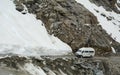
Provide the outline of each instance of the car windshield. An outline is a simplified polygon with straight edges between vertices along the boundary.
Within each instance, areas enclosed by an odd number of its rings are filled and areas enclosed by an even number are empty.
[[[93,53],[95,51],[90,51],[88,52]]]

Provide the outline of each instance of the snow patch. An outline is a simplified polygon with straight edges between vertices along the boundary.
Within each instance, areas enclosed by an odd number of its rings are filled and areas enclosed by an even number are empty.
[[[24,69],[29,73],[32,75],[47,75],[40,67],[36,66],[35,66],[31,63],[27,63],[24,65]]]
[[[60,74],[63,75],[68,75],[66,74],[65,74],[60,68],[59,70]]]
[[[49,70],[48,75],[57,75],[51,70]]]
[[[117,0],[117,3],[120,3],[120,0]]]
[[[116,3],[115,5],[120,12],[120,9]]]
[[[112,47],[111,46],[112,52],[116,54],[116,50]]]

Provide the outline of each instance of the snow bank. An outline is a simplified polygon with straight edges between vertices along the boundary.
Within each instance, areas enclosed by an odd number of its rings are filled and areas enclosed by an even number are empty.
[[[45,27],[40,20],[37,20],[34,15],[28,13],[23,15],[15,9],[15,6],[12,0],[0,0],[0,53],[4,53],[2,54],[8,53],[19,54],[34,55],[39,53],[39,55],[44,53],[47,54],[64,54],[70,52],[71,52],[71,48],[66,44],[64,43],[56,37],[52,36],[48,34]],[[45,53],[46,51],[48,53]]]
[[[120,42],[120,37],[119,39],[120,33],[120,14],[115,13],[114,11],[110,12],[111,11],[107,11],[101,6],[99,7],[92,3],[88,0],[75,0],[85,6],[86,8],[96,16],[98,20],[100,25],[102,25],[103,29],[105,29],[106,30],[108,34],[110,34],[112,38],[119,42]],[[111,18],[111,20],[107,20],[107,18],[105,17]],[[102,16],[101,14],[105,15],[106,17]],[[120,1],[118,0],[118,4]],[[100,12],[96,12],[96,10],[98,11]]]

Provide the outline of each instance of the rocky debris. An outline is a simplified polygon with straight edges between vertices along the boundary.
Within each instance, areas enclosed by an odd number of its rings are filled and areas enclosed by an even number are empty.
[[[47,30],[49,34],[53,34],[64,42],[71,46],[71,47],[73,50],[73,52],[77,51],[79,48],[85,46],[85,47],[88,46],[95,48],[97,56],[105,53],[106,52],[111,52],[111,46],[113,46],[116,50],[120,50],[120,44],[110,37],[110,34],[109,36],[103,28],[99,25],[98,24],[97,18],[82,5],[77,3],[75,0],[18,0],[20,1],[16,0],[14,1],[18,1],[19,5],[23,4],[28,8],[28,12],[31,13],[35,14],[37,19],[40,19],[44,23]],[[108,18],[109,20],[112,18]]]
[[[49,75],[49,73],[55,75],[55,74],[58,75],[62,75],[63,73],[67,75],[120,75],[120,68],[119,57],[117,58],[116,56],[115,58],[113,57],[110,58],[100,57],[102,59],[96,58],[75,58],[77,57],[71,58],[60,58],[52,59],[51,57],[47,58],[45,57],[41,59],[37,59],[32,57],[27,58],[23,57],[13,56],[12,57],[8,57],[1,59],[0,60],[0,67],[1,69],[1,64],[6,64],[8,68],[14,69],[18,69],[19,71],[23,68],[18,68],[20,67],[23,67],[25,63],[31,62],[33,64],[40,67],[44,70],[45,73]],[[17,68],[13,66],[15,65],[19,67]],[[14,61],[14,65],[11,65],[13,64],[13,63]],[[118,60],[118,61],[113,61],[116,60]]]
[[[22,2],[24,1],[20,0],[21,1],[14,0],[14,2],[16,6],[16,10],[17,10],[23,14],[26,14],[28,12],[23,3]]]
[[[16,10],[20,11],[21,13],[24,9],[24,6],[22,5],[23,4],[18,1],[14,0],[14,2],[16,5]]]
[[[26,72],[22,71],[20,71],[6,67],[6,69],[4,66],[4,68],[0,66],[0,75],[31,75]]]
[[[116,5],[115,5],[116,3],[118,7],[120,4],[116,2],[118,1],[116,0],[89,0],[98,6],[102,6],[108,11],[115,11],[116,13],[120,13],[119,9],[117,9]]]
[[[14,69],[19,69],[19,65],[25,65],[23,64],[27,62],[25,57],[13,56],[9,57],[8,57],[0,59],[0,67],[2,63],[3,66],[3,64],[7,65],[4,67],[16,68]]]

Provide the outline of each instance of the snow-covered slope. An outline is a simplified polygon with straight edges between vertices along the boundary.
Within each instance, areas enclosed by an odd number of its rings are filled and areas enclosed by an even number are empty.
[[[120,14],[115,13],[114,11],[110,12],[111,11],[107,11],[101,6],[99,7],[92,3],[88,0],[76,0],[76,1],[84,6],[97,17],[98,20],[100,25],[102,25],[103,29],[105,29],[109,35],[110,34],[112,37],[112,38],[119,42],[120,42]],[[111,19],[112,20],[107,20],[106,16],[107,17]],[[116,2],[120,2],[119,0]],[[118,9],[120,9],[119,6]],[[105,16],[102,16],[103,15]]]
[[[36,19],[34,15],[28,13],[24,15],[19,12],[15,9],[15,6],[12,0],[0,0],[0,53],[3,54],[10,53],[30,55],[34,55],[39,54],[37,55],[44,54],[42,55],[47,54],[51,55],[56,54],[64,54],[70,52],[71,52],[71,48],[66,44],[59,40],[58,38],[48,34],[45,27],[44,26],[41,21]]]

